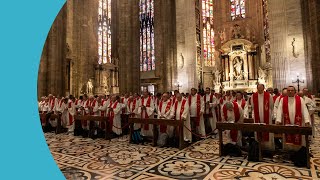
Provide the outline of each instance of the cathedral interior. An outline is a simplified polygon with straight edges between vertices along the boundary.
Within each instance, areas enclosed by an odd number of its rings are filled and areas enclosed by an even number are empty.
[[[39,69],[38,84],[38,97],[44,96],[50,93],[57,95],[66,96],[71,94],[77,97],[88,92],[89,85],[93,94],[108,94],[132,92],[139,92],[143,89],[147,89],[152,93],[172,91],[178,89],[183,92],[189,92],[192,87],[201,89],[207,87],[213,88],[217,90],[239,90],[249,92],[255,91],[257,82],[262,83],[267,87],[282,88],[292,84],[298,79],[304,82],[299,85],[308,88],[315,94],[320,88],[319,74],[320,62],[320,35],[319,0],[232,0],[228,1],[208,0],[119,0],[115,1],[107,0],[68,0],[57,16],[49,32],[44,46]]]
[[[320,0],[315,0],[67,0],[53,23],[43,47],[38,75],[38,98],[51,94],[58,96],[106,95],[130,93],[140,93],[145,89],[154,94],[177,90],[188,94],[191,88],[202,89],[209,87],[217,92],[230,90],[252,93],[257,91],[257,84],[263,84],[267,87],[282,89],[291,85],[308,88],[312,94],[318,94],[320,87]],[[45,133],[45,137],[53,157],[66,179],[273,179],[320,179],[319,131],[320,119],[316,115],[315,122],[316,133],[310,148],[311,158],[311,168],[294,167],[291,161],[266,159],[262,162],[251,162],[242,157],[219,156],[219,140],[212,137],[200,140],[181,150],[173,147],[164,148],[153,147],[149,144],[135,145],[127,142],[128,134],[109,140],[84,138],[66,134]]]

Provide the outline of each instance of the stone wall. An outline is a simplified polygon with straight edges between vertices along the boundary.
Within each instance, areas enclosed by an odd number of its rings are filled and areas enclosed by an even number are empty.
[[[307,86],[314,94],[320,90],[320,79],[319,81],[320,74],[320,70],[319,72],[320,66],[320,37],[319,33],[320,33],[320,0],[301,0],[302,13],[303,17],[303,27],[305,43],[305,57],[306,66],[307,82]]]
[[[303,29],[301,9],[300,0],[269,0],[269,9],[270,29],[271,57],[273,72],[273,81],[274,87],[281,88],[285,87],[292,84],[292,77],[295,81],[297,78],[297,73],[299,73],[301,79],[306,77],[305,55],[303,33]],[[305,84],[309,84],[309,79],[305,80]]]

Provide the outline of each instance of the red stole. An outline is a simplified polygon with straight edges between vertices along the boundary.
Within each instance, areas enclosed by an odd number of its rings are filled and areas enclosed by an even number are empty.
[[[95,106],[96,102],[96,100],[94,100],[90,103],[92,108],[93,108]],[[92,109],[91,114],[92,115],[94,115],[93,109]]]
[[[264,106],[263,106],[264,111],[263,112],[264,118],[263,122],[267,125],[269,124],[269,116],[270,98],[270,94],[266,92],[264,92],[264,98],[263,102],[262,102]],[[260,123],[259,108],[259,103],[261,103],[258,99],[258,93],[254,93],[252,97],[253,97],[254,110],[255,122],[256,123]],[[262,141],[269,141],[269,133],[262,133],[263,139],[262,137]],[[258,137],[259,136],[262,134],[258,133]]]
[[[165,113],[166,113],[170,110],[171,106],[171,100],[168,100],[168,101],[167,105],[165,109]],[[161,133],[165,133],[167,129],[167,126],[165,125],[160,125],[160,131]],[[161,101],[159,105],[159,112],[161,112],[162,108],[163,101]]]
[[[149,117],[146,111],[147,110],[143,110],[142,112],[141,110],[141,119],[142,117],[143,112],[145,115],[145,119],[148,119]],[[149,95],[146,106],[144,107],[150,107],[151,102],[151,98]],[[145,130],[149,130],[149,124],[145,124],[144,129]],[[144,99],[146,98],[142,98],[142,105],[144,105]]]
[[[133,117],[134,116],[134,112],[136,105],[137,98],[136,100],[136,98],[132,101],[128,100],[128,105],[131,115],[129,116]],[[131,103],[133,103],[132,108],[131,105]],[[131,108],[131,110],[130,110],[130,106]]]
[[[50,99],[52,100],[48,103],[52,105],[51,106],[50,110],[52,111],[54,107],[55,99],[53,98],[54,99]]]
[[[241,99],[241,108],[244,109],[246,102],[244,99]],[[237,99],[233,101],[233,102],[237,103]]]
[[[196,101],[197,109],[197,114],[196,123],[195,121],[196,126],[199,126],[200,124],[200,115],[201,103],[200,97],[201,99],[201,97],[198,93],[197,95],[197,103]],[[192,95],[190,95],[188,101],[189,99],[189,105],[191,108],[191,99]]]
[[[85,104],[88,109],[89,104],[89,100],[87,98],[86,103],[87,104]],[[87,126],[87,122],[85,119],[83,122],[83,126]],[[87,110],[83,110],[84,114],[83,112],[84,115],[88,115],[86,111]]]
[[[59,101],[59,107],[61,108],[63,100],[61,98]]]
[[[181,120],[183,112],[184,112],[185,102],[186,104],[186,99],[184,99],[183,98],[181,107],[180,112],[180,120]],[[176,101],[175,104],[175,115],[176,115],[178,103],[178,101]],[[178,120],[176,116],[175,118],[177,120]]]
[[[114,111],[110,111],[109,109],[108,113],[109,121],[111,129],[112,129],[113,125],[114,115]],[[113,104],[110,102],[109,108],[115,109],[117,106],[118,102],[117,101]]]
[[[295,104],[296,102],[295,111],[295,117],[294,124],[298,126],[302,126],[302,111],[301,99],[299,96],[295,96]],[[283,111],[284,121],[285,125],[291,125],[289,113],[288,100],[288,96],[284,97],[283,98]],[[302,143],[302,135],[286,134],[285,133],[286,143],[297,145],[301,145]]]
[[[276,95],[274,96],[273,97],[273,102],[277,101],[275,100],[280,96]]]
[[[235,119],[235,123],[237,123],[240,119],[240,113],[238,104],[235,102],[233,102],[233,106]],[[238,132],[237,130],[231,130],[230,133],[231,138],[233,142],[237,142]],[[223,107],[223,113],[225,121],[227,121],[227,109],[225,104]]]
[[[208,113],[209,117],[213,117],[212,111],[210,107],[209,108],[209,115]],[[210,94],[210,101],[208,102],[212,103],[213,98],[213,94]],[[206,97],[206,95],[204,95],[204,101],[205,105],[207,105],[206,102],[207,102]],[[208,107],[205,107],[205,113],[207,108]]]
[[[100,111],[100,114],[103,118],[105,116],[106,112],[107,111]],[[106,103],[106,100],[102,100],[101,102],[101,106],[105,105],[104,104],[105,101]]]

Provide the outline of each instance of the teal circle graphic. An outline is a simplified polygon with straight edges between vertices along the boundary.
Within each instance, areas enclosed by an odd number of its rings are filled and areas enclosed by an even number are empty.
[[[56,16],[64,4],[66,0],[8,0],[6,1],[1,1],[0,10],[0,18],[1,22],[0,35],[0,56],[1,62],[0,71],[1,83],[0,87],[1,99],[0,107],[1,109],[0,152],[1,166],[0,164],[1,179],[20,179],[43,179],[47,180],[51,179],[58,180],[64,178],[53,158],[48,147],[42,131],[38,113],[37,96],[37,87],[38,71],[42,50],[47,36],[51,26]]]

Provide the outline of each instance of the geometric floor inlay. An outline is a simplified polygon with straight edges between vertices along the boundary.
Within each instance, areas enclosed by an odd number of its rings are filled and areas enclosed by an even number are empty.
[[[94,140],[87,138],[74,137],[73,135],[48,133],[44,134],[54,159],[60,169],[67,179],[132,179],[158,179],[206,179],[210,180],[217,179],[239,179],[244,180],[259,179],[263,180],[298,179],[320,179],[320,135],[319,137],[320,128],[319,123],[320,119],[316,115],[316,135],[311,145],[310,151],[313,156],[311,159],[311,169],[295,167],[291,162],[285,162],[277,163],[267,159],[263,162],[250,162],[244,157],[219,157],[219,152],[218,139],[209,138],[195,143],[182,150],[174,148],[165,148],[153,147],[149,144],[143,145],[136,145],[128,143],[128,137],[126,136],[110,140],[98,139]]]

